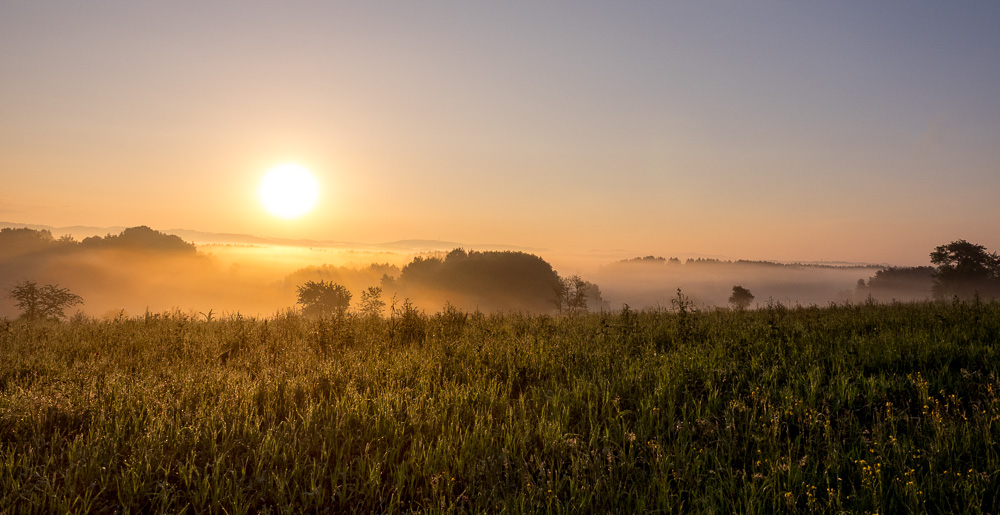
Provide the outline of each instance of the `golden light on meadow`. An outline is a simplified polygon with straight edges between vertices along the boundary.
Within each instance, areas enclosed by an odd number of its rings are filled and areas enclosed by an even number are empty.
[[[314,209],[319,201],[319,184],[312,172],[306,167],[293,163],[284,163],[271,168],[264,176],[259,186],[258,191],[259,198],[263,206],[270,214],[286,220],[300,218]]]
[[[43,512],[423,512],[800,512],[1000,512],[1000,201],[1000,2],[965,2],[400,1],[164,2],[0,1],[0,514]]]

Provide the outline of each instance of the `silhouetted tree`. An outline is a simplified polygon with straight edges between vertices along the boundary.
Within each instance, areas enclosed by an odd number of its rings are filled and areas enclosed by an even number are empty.
[[[583,289],[585,293],[585,304],[588,311],[593,310],[601,310],[608,307],[602,296],[602,292],[597,284],[585,280]]]
[[[386,303],[381,298],[382,288],[373,286],[362,292],[361,301],[361,313],[366,317],[373,318],[377,318],[381,317]]]
[[[56,285],[46,285],[39,287],[35,282],[23,281],[10,290],[9,296],[16,301],[18,308],[23,311],[21,317],[29,321],[49,319],[57,320],[65,318],[64,310],[84,302],[80,296],[72,293],[66,288],[60,288]]]
[[[559,278],[559,282],[555,288],[554,304],[559,313],[575,314],[588,312],[591,308],[602,309],[605,305],[598,285],[582,279],[578,274],[564,278]]]
[[[335,283],[323,281],[317,282],[309,281],[298,287],[298,303],[303,306],[302,311],[305,316],[321,316],[333,314],[343,315],[349,306],[352,295],[344,286]]]
[[[739,285],[733,287],[732,293],[728,300],[728,302],[732,305],[734,309],[740,310],[744,310],[749,307],[755,297],[749,290]]]
[[[989,253],[984,246],[960,240],[944,245],[939,246],[930,254],[931,262],[938,266],[934,276],[933,293],[935,298],[941,299],[954,295],[965,297],[971,296],[977,293],[995,297],[998,290],[997,286],[1000,281],[1000,257],[995,253]]]
[[[587,283],[578,275],[574,275],[566,278],[561,278],[556,290],[556,306],[559,312],[571,314],[587,312]]]

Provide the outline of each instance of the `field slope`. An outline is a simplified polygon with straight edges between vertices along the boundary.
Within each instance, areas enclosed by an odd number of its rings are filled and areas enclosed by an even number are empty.
[[[0,512],[503,512],[900,512],[996,512],[1000,503],[1000,304],[972,302],[786,308],[778,305],[755,311],[695,311],[682,302],[673,311],[596,314],[567,317],[465,314],[450,309],[431,316],[405,309],[386,319],[342,318],[311,320],[289,313],[262,320],[233,316],[207,322],[176,313],[115,320],[36,324],[0,320]]]

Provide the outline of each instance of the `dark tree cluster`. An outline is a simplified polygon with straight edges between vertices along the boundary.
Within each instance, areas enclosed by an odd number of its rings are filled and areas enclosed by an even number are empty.
[[[953,297],[971,297],[977,295],[994,299],[1000,295],[1000,257],[995,252],[991,253],[987,251],[986,247],[963,240],[958,240],[938,247],[930,254],[931,262],[937,266],[932,290],[935,298],[942,299]]]
[[[175,235],[166,234],[152,229],[146,226],[139,226],[126,229],[118,235],[107,235],[103,238],[97,236],[85,238],[80,244],[84,248],[120,249],[161,252],[176,253],[188,253],[193,254],[197,251],[195,245],[187,242]]]
[[[392,310],[398,310],[397,300],[403,299],[411,306],[418,305],[435,310],[445,304],[450,310],[513,311],[543,313],[557,311],[564,314],[575,314],[605,307],[599,287],[577,275],[561,278],[548,263],[538,256],[514,251],[468,251],[458,248],[441,257],[418,256],[401,269],[391,265],[375,265],[362,269],[352,269],[329,266],[304,268],[286,278],[286,283],[298,283],[298,301],[304,314],[318,316],[347,313],[353,292],[361,292],[357,312],[366,318],[379,318],[387,307],[383,292],[392,297]],[[374,281],[381,286],[370,286]]]
[[[455,249],[442,258],[417,258],[402,269],[398,279],[383,286],[396,288],[405,296],[411,293],[416,294],[421,290],[438,292],[448,296],[451,303],[464,309],[503,310],[534,312],[551,312],[558,295],[564,291],[564,283],[549,263],[537,256],[521,252],[507,251],[466,251],[462,249]]]
[[[584,280],[578,275],[573,275],[565,278],[560,278],[560,282],[555,293],[555,305],[558,312],[571,315],[590,311],[591,307],[598,309],[604,306],[600,290],[596,284]]]
[[[49,230],[36,230],[28,228],[2,228],[0,231],[0,255],[5,256],[12,256],[22,254],[27,254],[47,250],[56,246],[59,241],[65,242],[65,240],[56,240]]]
[[[161,253],[175,253],[196,254],[196,245],[187,242],[175,235],[166,234],[152,229],[146,226],[139,226],[126,229],[117,235],[96,236],[86,238],[79,243],[68,235],[55,239],[49,230],[38,230],[27,228],[0,228],[0,256],[9,257],[23,256],[46,252],[57,253],[71,252],[86,249],[114,249]]]
[[[875,275],[868,279],[867,283],[862,279],[858,280],[857,291],[860,296],[870,296],[875,299],[882,300],[898,300],[902,301],[927,299],[931,294],[936,268],[928,266],[920,267],[890,267],[876,271]]]

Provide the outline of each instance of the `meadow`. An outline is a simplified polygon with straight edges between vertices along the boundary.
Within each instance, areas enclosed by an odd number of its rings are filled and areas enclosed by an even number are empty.
[[[639,513],[686,512],[766,513],[781,512],[996,512],[1000,503],[1000,303],[973,301],[787,307],[773,304],[754,310],[697,310],[681,295],[671,309],[562,316],[465,313],[450,308],[428,315],[404,304],[383,317],[346,316],[310,319],[290,311],[261,319],[229,314],[212,320],[177,312],[103,320],[80,317],[59,324],[0,320],[0,512],[338,513],[463,512]]]

